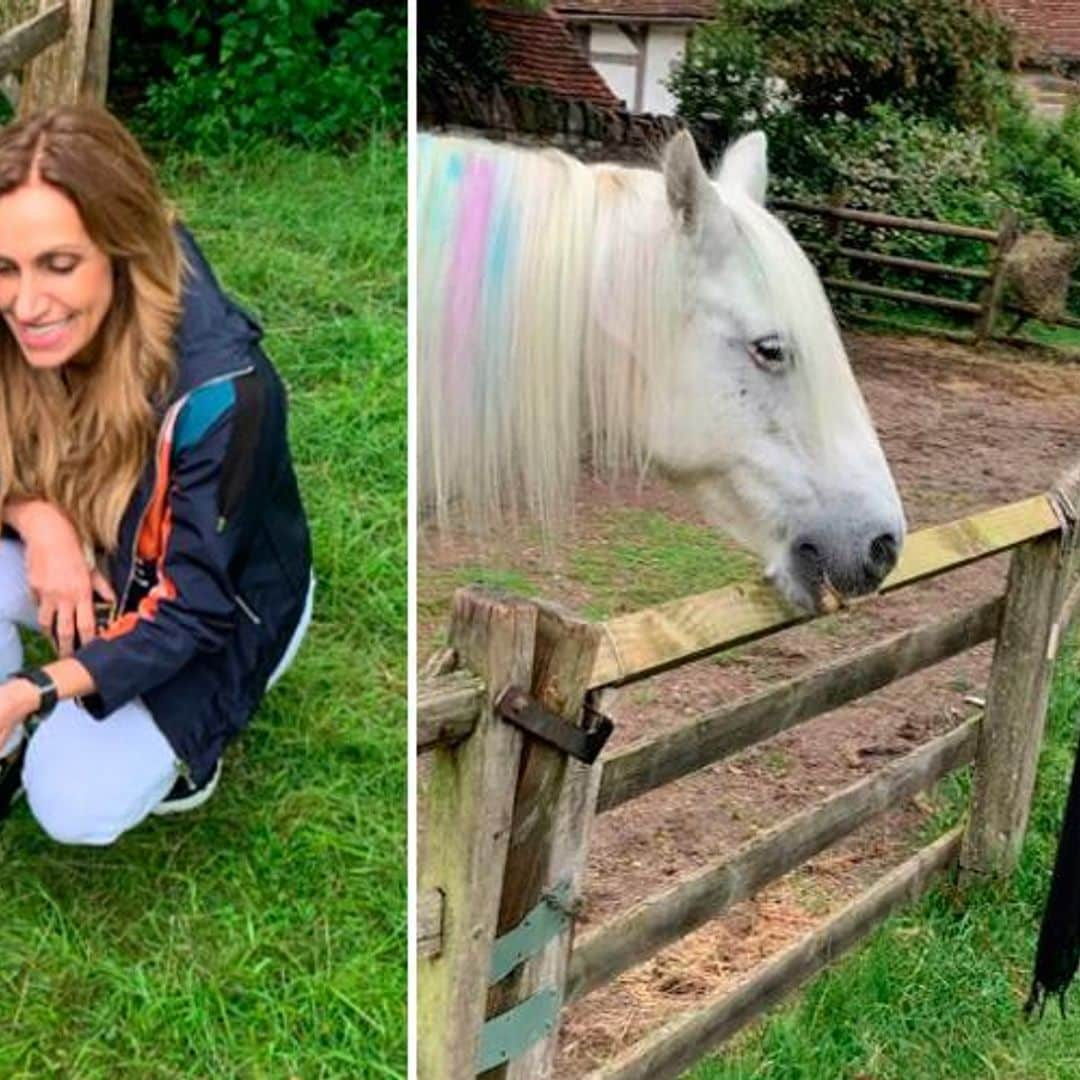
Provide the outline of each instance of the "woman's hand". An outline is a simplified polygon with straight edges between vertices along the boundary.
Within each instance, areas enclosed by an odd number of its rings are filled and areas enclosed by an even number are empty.
[[[31,714],[37,710],[40,704],[40,690],[25,678],[7,680],[0,684],[0,747],[5,746],[15,728]]]
[[[115,594],[105,577],[88,565],[82,544],[74,527],[63,511],[42,499],[20,503],[6,512],[5,516],[22,536],[26,550],[27,581],[38,609],[38,622],[43,632],[53,638],[60,656],[70,656],[73,652],[76,629],[82,644],[92,640],[96,632],[93,602],[94,591],[107,600],[115,603]]]

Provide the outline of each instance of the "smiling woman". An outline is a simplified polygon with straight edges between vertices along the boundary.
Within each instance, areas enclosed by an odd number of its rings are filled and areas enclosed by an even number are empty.
[[[246,725],[261,697],[292,660],[310,620],[312,593],[310,543],[285,436],[285,391],[259,345],[261,330],[222,290],[189,233],[172,216],[140,147],[118,121],[99,108],[64,107],[31,117],[0,132],[0,493],[5,531],[0,550],[0,816],[24,787],[35,818],[54,839],[64,843],[107,844],[151,814],[177,812],[203,803],[218,781],[223,747]],[[53,639],[59,659],[40,668],[23,668],[19,626],[40,628]]]
[[[93,340],[113,300],[112,268],[108,256],[91,241],[73,203],[57,189],[37,176],[2,199],[4,254],[0,261],[0,308],[29,365],[40,368],[58,368],[86,350]]]

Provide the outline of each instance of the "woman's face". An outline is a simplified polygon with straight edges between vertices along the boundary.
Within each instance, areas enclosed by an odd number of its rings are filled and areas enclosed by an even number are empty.
[[[57,368],[77,357],[94,338],[113,299],[113,278],[110,260],[91,240],[73,203],[55,188],[36,179],[0,198],[0,311],[30,365],[37,368]]]

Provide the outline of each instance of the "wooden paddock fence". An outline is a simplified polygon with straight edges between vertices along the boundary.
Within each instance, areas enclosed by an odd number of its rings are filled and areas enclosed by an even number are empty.
[[[679,1016],[588,1075],[590,1080],[675,1077],[870,931],[897,907],[918,897],[941,871],[959,865],[962,881],[1012,872],[1026,826],[1054,659],[1066,619],[1076,606],[1074,529],[1080,486],[1080,464],[1049,492],[913,534],[883,589],[887,592],[1011,549],[1007,586],[1002,594],[900,634],[603,757],[592,767],[503,718],[498,704],[509,687],[525,692],[552,724],[595,725],[611,689],[793,625],[804,619],[764,585],[740,584],[594,623],[550,605],[468,587],[456,593],[447,648],[420,679],[417,749],[427,757],[417,913],[419,1074],[424,1080],[461,1080],[475,1076],[535,1080],[552,1074],[560,1010],[805,862],[873,817],[910,798],[960,766],[975,763],[967,826],[955,828],[888,873],[820,927],[743,979],[736,987]],[[950,731],[648,897],[615,919],[577,938],[574,934],[592,817],[760,741],[993,638],[996,643],[985,706]]]
[[[816,264],[827,289],[926,307],[973,321],[971,331],[950,333],[949,337],[981,344],[993,338],[1014,344],[1031,345],[1032,340],[1001,329],[997,324],[1001,315],[1025,316],[1024,312],[1010,303],[1005,293],[1006,257],[1020,235],[1015,211],[1005,210],[996,231],[934,220],[904,217],[796,199],[770,199],[770,207],[787,215],[802,215],[824,219],[827,239],[802,244]],[[843,229],[850,225],[886,232],[916,232],[979,242],[987,246],[984,266],[962,266],[891,254],[845,244]],[[883,285],[837,273],[844,264],[861,264],[967,282],[975,294],[969,300]],[[1080,318],[1066,312],[1053,321],[1053,325],[1080,329]],[[860,320],[879,321],[871,315],[859,315]],[[1078,288],[1074,278],[1071,289]]]
[[[5,0],[0,18],[0,88],[21,117],[41,108],[87,100],[104,103],[106,94],[113,0]]]

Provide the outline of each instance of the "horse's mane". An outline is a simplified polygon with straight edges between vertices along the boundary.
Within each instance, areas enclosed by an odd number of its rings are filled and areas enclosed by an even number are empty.
[[[423,135],[419,141],[419,452],[421,497],[445,524],[452,507],[474,526],[489,526],[505,514],[526,513],[547,529],[569,510],[586,451],[596,470],[609,475],[643,468],[646,456],[639,440],[645,379],[661,377],[676,352],[686,317],[687,268],[679,264],[680,240],[659,172],[610,165],[586,166],[561,152]],[[825,428],[830,399],[817,378],[839,341],[834,323],[820,327],[821,287],[810,265],[778,221],[744,196],[725,194],[742,235],[760,265],[793,339],[808,349],[808,371]],[[815,290],[816,303],[807,310],[808,290]]]

